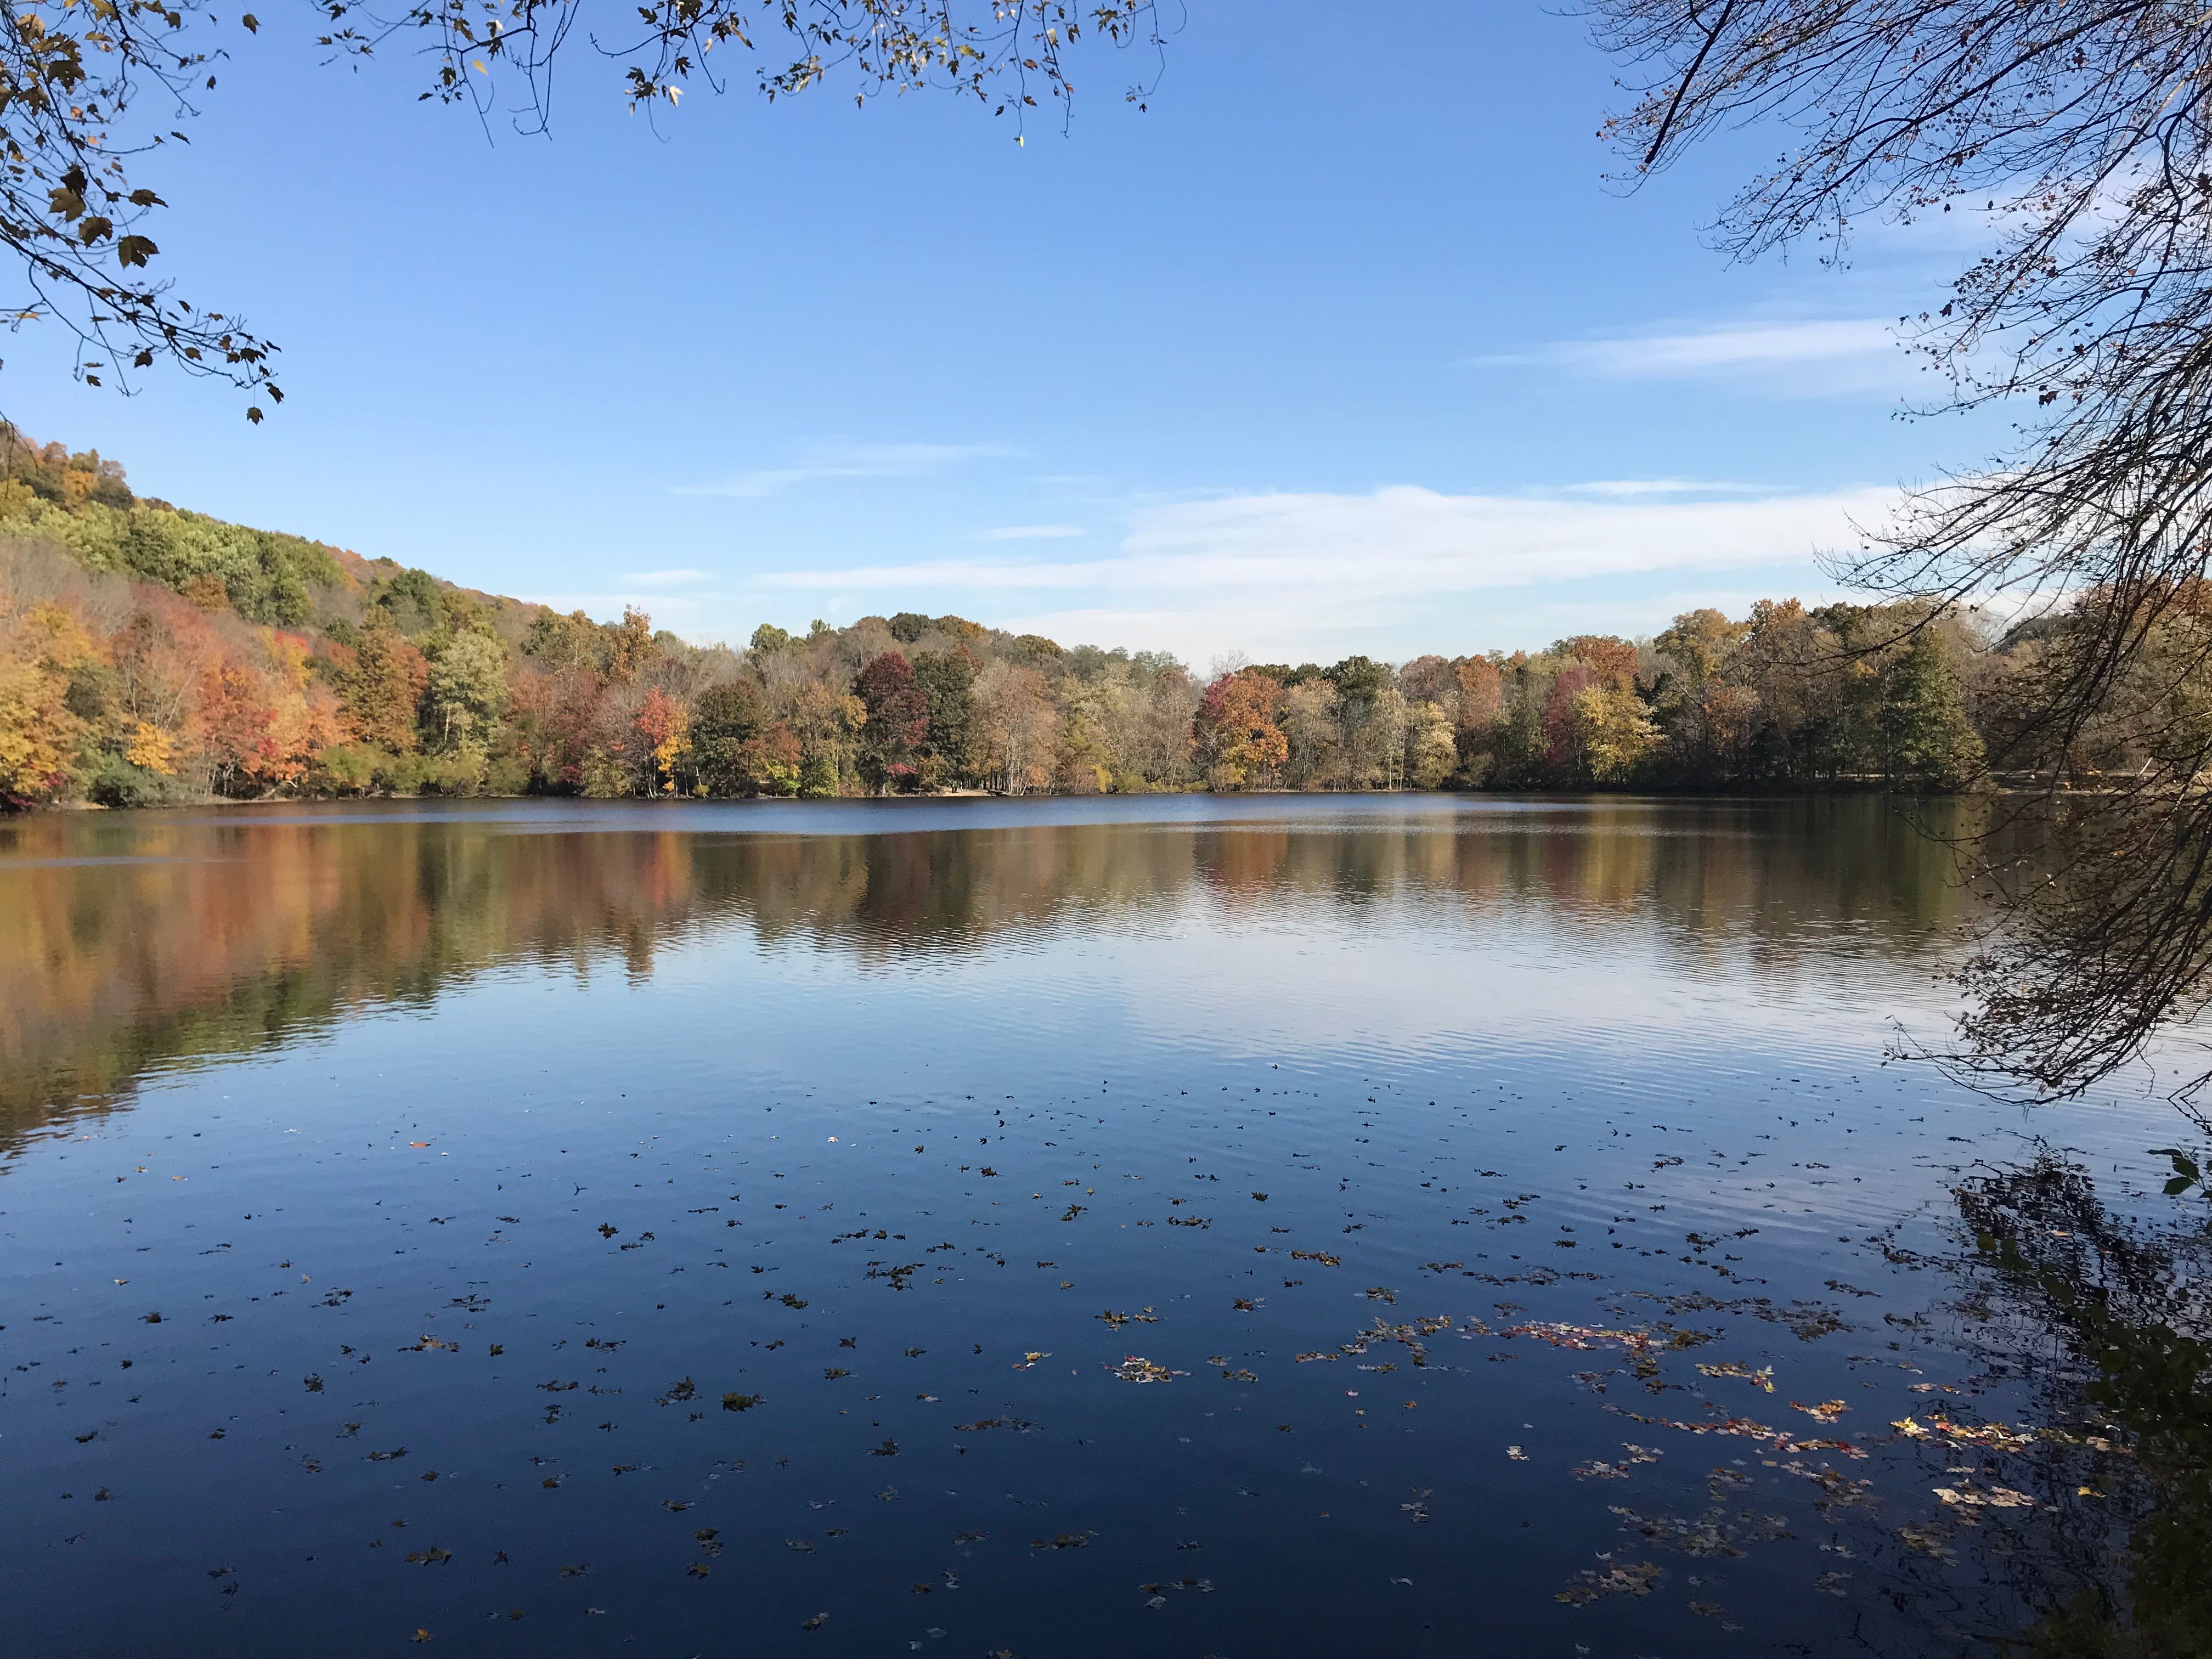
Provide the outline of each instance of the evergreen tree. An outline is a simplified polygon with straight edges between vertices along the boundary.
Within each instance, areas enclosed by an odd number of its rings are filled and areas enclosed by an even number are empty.
[[[1883,711],[1885,745],[1893,776],[1933,787],[1954,787],[1979,769],[1984,747],[1966,717],[1961,699],[1960,681],[1948,653],[1933,626],[1923,626],[1887,668]]]
[[[964,649],[918,653],[913,662],[914,674],[927,706],[927,733],[924,751],[926,781],[943,787],[965,782],[971,775],[975,710],[974,687],[978,668],[974,656]]]
[[[738,796],[758,793],[763,787],[767,737],[772,719],[759,684],[747,677],[715,685],[699,696],[692,712],[690,742],[701,783],[711,795]]]

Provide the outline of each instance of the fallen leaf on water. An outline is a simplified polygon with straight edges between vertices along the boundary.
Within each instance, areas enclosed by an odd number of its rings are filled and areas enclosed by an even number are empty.
[[[1108,1366],[1110,1372],[1121,1379],[1141,1384],[1165,1382],[1178,1374],[1141,1356],[1129,1355],[1117,1366]]]
[[[1640,1596],[1649,1595],[1656,1581],[1665,1575],[1653,1564],[1646,1563],[1627,1567],[1616,1565],[1602,1574],[1594,1570],[1585,1570],[1565,1589],[1555,1594],[1556,1600],[1575,1606],[1587,1606],[1602,1597],[1620,1595]]]
[[[1754,1370],[1734,1362],[1710,1363],[1699,1362],[1695,1365],[1698,1371],[1709,1377],[1730,1377],[1746,1381],[1770,1394],[1773,1392],[1772,1367],[1765,1367]]]
[[[1999,1424],[1965,1425],[1935,1416],[1925,1426],[1911,1417],[1894,1421],[1892,1426],[1907,1439],[1943,1438],[1955,1443],[1976,1444],[2007,1451],[2024,1450],[2039,1438],[2066,1439],[2057,1431],[2012,1427]],[[2083,1437],[2084,1443],[2100,1451],[2112,1449],[2094,1437]]]
[[[2008,1509],[2033,1507],[2036,1501],[2033,1497],[2005,1487],[1994,1486],[1985,1489],[1940,1487],[1933,1489],[1936,1496],[1945,1504],[1956,1506]]]

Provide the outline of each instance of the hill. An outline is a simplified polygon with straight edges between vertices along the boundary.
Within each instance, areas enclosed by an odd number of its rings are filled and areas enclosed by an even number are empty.
[[[1579,635],[1533,653],[1247,666],[1202,684],[1169,654],[1060,644],[957,617],[902,613],[795,635],[763,624],[743,649],[690,645],[633,610],[611,623],[493,594],[298,536],[238,526],[134,494],[121,465],[0,427],[0,805],[144,805],[284,794],[575,793],[591,796],[812,795],[980,787],[1006,793],[1269,787],[1811,787],[1866,778],[1939,786],[1971,772],[1981,751],[1973,721],[1995,669],[1955,623],[1910,630],[1911,617],[1869,607],[1764,602],[1741,622],[1700,610],[1648,641]]]

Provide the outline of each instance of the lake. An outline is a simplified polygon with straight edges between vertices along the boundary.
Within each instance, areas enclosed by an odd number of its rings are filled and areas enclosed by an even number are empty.
[[[1191,1656],[1978,1652],[2049,1616],[2049,1589],[2127,1543],[2121,1476],[2053,1462],[2102,1454],[2032,1362],[2048,1333],[2002,1330],[1974,1272],[1974,1208],[2052,1142],[2116,1204],[2149,1205],[2179,1121],[2139,1087],[2030,1113],[1885,1055],[1945,1030],[1942,977],[1974,914],[1939,838],[1946,811],[1868,799],[1708,802],[1376,796],[726,805],[404,802],[33,817],[0,822],[0,1452],[9,1651],[44,1656],[475,1654]]]

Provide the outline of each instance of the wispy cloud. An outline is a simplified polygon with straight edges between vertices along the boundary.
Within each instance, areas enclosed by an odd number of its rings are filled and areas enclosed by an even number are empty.
[[[1078,527],[1062,525],[1036,525],[1011,526],[991,529],[980,533],[979,539],[995,542],[1040,539],[1057,539],[1079,538],[1086,532]]]
[[[1329,648],[1382,650],[1400,641],[1421,649],[1528,642],[1499,635],[1508,611],[1540,629],[1553,610],[1601,611],[1624,631],[1664,624],[1674,593],[1713,591],[1732,601],[1769,580],[1785,592],[1826,584],[1813,568],[1818,552],[1856,547],[1859,525],[1881,522],[1897,505],[1894,490],[1871,488],[1747,497],[1692,488],[1534,495],[1451,495],[1407,486],[1364,494],[1248,494],[1144,508],[1113,555],[1075,561],[1012,557],[926,560],[824,570],[782,570],[757,579],[763,588],[854,595],[869,607],[957,608],[1062,638],[1165,644],[1197,659],[1231,644],[1271,654]],[[1010,617],[1030,594],[1036,614]]]
[[[1898,347],[1891,322],[1874,318],[1747,321],[1547,343],[1523,349],[1481,356],[1468,360],[1473,367],[1540,368],[1592,378],[1631,380],[1703,379],[1756,380],[1781,393],[1808,395],[1898,386],[1910,365]]]
[[[1401,485],[1362,495],[1306,494],[1247,495],[1158,507],[1142,516],[1123,545],[1130,564],[1163,574],[1170,567],[1184,579],[1414,595],[1676,568],[1716,569],[1808,559],[1820,548],[1856,544],[1854,522],[1882,518],[1894,501],[1893,491],[1873,489],[1748,500],[1559,500],[1505,495],[1454,495]]]
[[[835,479],[918,477],[938,472],[975,460],[1012,457],[1019,452],[1004,444],[878,443],[828,442],[807,446],[792,465],[747,471],[719,482],[677,487],[672,493],[680,495],[758,498],[808,483]]]
[[[619,579],[624,582],[652,586],[672,586],[714,580],[713,573],[694,568],[677,568],[657,571],[625,574]]]
[[[1771,487],[1739,482],[1676,479],[1594,480],[1565,486],[1565,493],[1614,498],[1671,495],[1742,495],[1776,493]]]
[[[1680,568],[1713,569],[1809,558],[1818,549],[1856,541],[1853,521],[1881,518],[1894,502],[1893,492],[1873,489],[1748,500],[1688,501],[1448,495],[1401,485],[1364,494],[1252,494],[1156,507],[1140,513],[1116,556],[1085,561],[936,560],[825,570],[793,570],[763,575],[763,586],[799,589],[915,587],[976,590],[1097,588],[1126,592],[1151,586],[1417,595]]]

